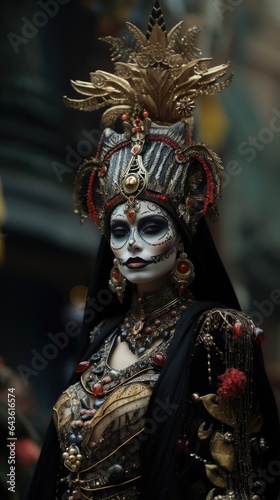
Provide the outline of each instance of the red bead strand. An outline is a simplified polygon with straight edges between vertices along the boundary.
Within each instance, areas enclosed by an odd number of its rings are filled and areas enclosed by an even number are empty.
[[[117,145],[107,152],[107,153],[104,158],[104,162],[105,162],[115,153],[121,149],[127,146],[131,145],[131,142],[128,140]]]
[[[202,215],[206,215],[208,208],[209,204],[213,204],[214,202],[214,191],[215,193],[213,178],[210,170],[209,167],[203,158],[198,154],[194,154],[193,156],[200,164],[203,168],[205,172],[207,184],[207,188],[205,201],[202,213],[204,214]]]
[[[93,187],[96,174],[95,170],[92,171],[90,178],[87,194],[87,203],[89,214],[90,219],[93,220],[96,225],[100,224],[99,223],[96,207],[93,200]]]
[[[150,135],[149,138],[152,141],[159,141],[163,142],[167,144],[174,149],[178,149],[180,148],[179,144],[178,144],[170,139],[166,137],[158,135]]]

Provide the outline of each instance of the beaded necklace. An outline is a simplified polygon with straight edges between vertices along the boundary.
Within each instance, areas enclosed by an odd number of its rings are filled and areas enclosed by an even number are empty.
[[[70,425],[71,429],[66,439],[70,445],[66,449],[63,455],[65,466],[73,472],[80,468],[82,457],[78,446],[84,439],[87,427],[105,402],[108,395],[124,383],[139,380],[157,380],[160,372],[165,363],[167,350],[174,333],[175,326],[181,314],[194,300],[190,292],[179,298],[176,289],[172,286],[167,286],[160,294],[156,293],[140,297],[135,294],[132,300],[132,306],[124,321],[124,324],[117,328],[107,339],[98,352],[94,353],[88,361],[82,361],[75,370],[81,374],[81,387],[87,394],[81,400],[81,409],[72,409],[74,418]],[[121,370],[116,370],[110,366],[109,359],[118,336],[127,343],[132,352],[141,357],[126,368]],[[152,347],[153,342],[160,338],[159,344]],[[94,402],[90,403],[89,395],[94,396]],[[145,351],[152,348],[149,353]]]
[[[146,350],[150,348],[155,340],[159,338],[166,340],[170,337],[170,332],[176,324],[181,314],[194,300],[193,295],[188,291],[182,296],[178,298],[178,292],[172,285],[165,288],[159,293],[140,296],[134,294],[132,298],[132,304],[122,326],[120,335],[121,341],[126,341],[131,351],[139,356],[143,355]]]

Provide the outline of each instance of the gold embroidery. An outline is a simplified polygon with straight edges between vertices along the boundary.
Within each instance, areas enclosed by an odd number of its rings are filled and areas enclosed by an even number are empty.
[[[136,384],[131,384],[121,387],[114,391],[112,395],[109,396],[104,404],[100,408],[93,417],[90,424],[86,430],[83,442],[83,447],[90,441],[97,441],[102,435],[105,429],[114,418],[120,418],[128,413],[132,411],[142,411],[142,409],[146,410],[147,405],[152,392],[151,388],[143,384],[135,383]]]

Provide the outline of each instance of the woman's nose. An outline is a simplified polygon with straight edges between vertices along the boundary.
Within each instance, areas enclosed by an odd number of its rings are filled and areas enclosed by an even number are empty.
[[[137,250],[142,249],[141,241],[138,234],[137,235],[136,231],[132,231],[134,232],[130,235],[130,237],[128,241],[128,249],[132,251],[136,251]]]
[[[131,248],[134,244],[136,241],[134,237],[130,238],[128,242],[128,246]]]

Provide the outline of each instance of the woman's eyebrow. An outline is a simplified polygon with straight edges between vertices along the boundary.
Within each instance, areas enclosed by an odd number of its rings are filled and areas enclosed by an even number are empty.
[[[148,211],[143,211],[145,212],[141,212],[138,216],[138,217],[149,218],[158,217],[165,218],[165,216],[159,213],[156,213]]]
[[[112,217],[110,223],[111,221],[111,223],[115,221],[118,221],[120,217],[122,219],[124,219],[122,220],[126,222],[126,218],[124,214],[117,214],[113,216]]]
[[[112,230],[118,227],[128,228],[128,230],[130,226],[129,226],[128,222],[125,221],[125,219],[120,219],[122,220],[117,219],[110,221],[110,226],[111,230]]]

